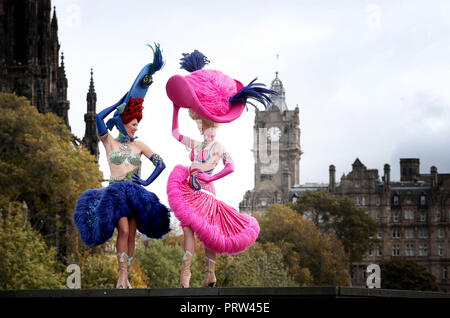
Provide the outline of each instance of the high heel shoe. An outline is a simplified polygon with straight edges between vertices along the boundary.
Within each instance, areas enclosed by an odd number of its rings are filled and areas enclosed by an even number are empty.
[[[191,277],[190,267],[192,260],[193,255],[190,251],[186,250],[184,253],[182,267],[180,275],[180,283],[179,288],[189,288],[190,277]]]
[[[120,289],[127,288],[128,274],[128,270],[127,266],[128,260],[128,255],[124,252],[120,252],[122,253],[117,253],[118,258],[119,272],[119,277],[116,286],[116,288]]]
[[[212,259],[207,257],[205,257],[206,263],[206,276],[201,285],[201,287],[214,287],[216,286],[215,267],[216,262]]]

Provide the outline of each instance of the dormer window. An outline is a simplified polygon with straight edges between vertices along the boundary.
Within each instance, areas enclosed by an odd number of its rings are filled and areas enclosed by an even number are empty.
[[[393,204],[394,206],[398,206],[399,204],[399,197],[397,194],[393,196]]]
[[[426,204],[426,196],[423,194],[421,194],[420,197],[420,205],[425,206]]]

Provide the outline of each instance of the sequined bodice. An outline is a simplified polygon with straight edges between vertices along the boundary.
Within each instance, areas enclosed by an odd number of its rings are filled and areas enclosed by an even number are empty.
[[[196,160],[203,163],[207,162],[211,157],[211,155],[214,145],[215,147],[215,141],[210,147],[209,149],[202,149],[198,151],[197,156],[194,155],[194,149],[193,147],[190,153],[190,160],[192,161]]]
[[[118,151],[111,152],[108,156],[108,160],[110,165],[111,173],[110,182],[125,181],[131,181],[134,174],[140,174],[140,161],[141,153],[132,153],[132,149],[128,143],[125,142],[120,145]]]
[[[214,141],[209,145],[205,145],[205,142],[191,149],[190,154],[189,152],[191,163],[190,169],[198,169],[209,174],[211,174],[221,158],[225,159],[225,152],[221,153],[224,149],[222,145],[218,141]],[[224,166],[227,162],[224,160]]]
[[[139,166],[140,160],[140,154],[137,153],[133,154],[127,155],[119,151],[115,152],[112,152],[109,157],[109,159],[112,164],[119,165],[123,163],[128,164],[128,163],[134,166]]]

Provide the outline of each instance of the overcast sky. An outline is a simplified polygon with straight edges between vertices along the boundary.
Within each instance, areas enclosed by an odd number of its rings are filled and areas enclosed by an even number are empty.
[[[68,97],[70,101],[69,120],[73,133],[82,139],[85,129],[86,95],[89,86],[90,68],[93,67],[98,111],[117,102],[129,88],[142,67],[152,60],[151,50],[144,44],[160,42],[166,66],[155,75],[144,102],[144,114],[137,135],[165,160],[167,168],[155,182],[146,189],[157,193],[163,203],[167,203],[166,184],[171,170],[177,164],[190,165],[188,153],[171,135],[172,105],[165,92],[165,85],[169,77],[175,74],[188,75],[178,67],[181,53],[198,49],[212,61],[206,68],[220,70],[247,85],[254,77],[270,86],[277,70],[286,90],[286,101],[289,109],[300,108],[301,145],[303,153],[300,163],[300,183],[315,182],[328,183],[328,166],[334,163],[338,180],[350,171],[356,157],[369,169],[378,169],[381,177],[385,162],[391,165],[392,180],[399,180],[399,158],[420,158],[422,173],[429,173],[431,165],[437,166],[439,173],[450,173],[450,34],[450,1],[261,1],[142,1],[95,1],[53,0],[58,20],[60,45],[65,57],[65,67],[69,84]],[[254,111],[253,106],[233,123],[221,125],[216,138],[224,143],[235,162],[236,172],[215,182],[218,197],[237,208],[245,192],[254,188],[254,160],[252,156]],[[180,131],[186,135],[200,139],[195,123],[188,116],[185,109],[180,115]],[[109,174],[104,148],[101,146],[100,167],[107,179]],[[150,162],[144,161],[142,175],[146,179],[154,168]]]

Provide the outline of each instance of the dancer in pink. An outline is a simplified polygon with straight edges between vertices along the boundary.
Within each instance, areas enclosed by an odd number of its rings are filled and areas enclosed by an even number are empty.
[[[238,118],[242,113],[248,98],[254,98],[266,107],[270,101],[269,94],[275,93],[265,88],[263,84],[251,82],[246,88],[238,81],[216,70],[202,70],[203,66],[209,62],[204,55],[196,50],[190,54],[185,54],[181,61],[181,67],[190,72],[188,76],[174,75],[168,81],[166,87],[167,94],[173,103],[173,111],[172,134],[176,140],[185,145],[190,151],[191,167],[176,165],[168,179],[167,189],[169,204],[175,215],[180,221],[184,234],[184,251],[180,282],[180,287],[189,287],[190,275],[190,267],[195,247],[194,232],[204,245],[206,258],[206,276],[201,285],[203,287],[214,287],[216,282],[215,271],[216,254],[235,254],[244,251],[255,241],[259,233],[259,225],[256,219],[249,215],[240,213],[235,209],[217,198],[213,182],[228,175],[234,171],[234,163],[224,145],[215,139],[216,131],[220,123],[230,122]],[[203,141],[198,141],[182,135],[179,131],[178,122],[178,115],[180,108],[188,108],[190,117],[197,122],[198,128],[203,137]],[[223,161],[224,167],[220,172],[212,174],[219,161]]]

